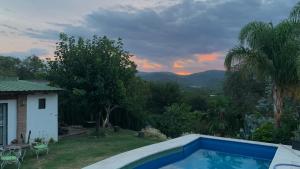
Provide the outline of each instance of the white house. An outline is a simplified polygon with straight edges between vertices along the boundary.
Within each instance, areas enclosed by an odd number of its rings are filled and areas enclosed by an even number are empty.
[[[6,78],[0,77],[0,145],[10,144],[13,140],[17,140],[20,144],[23,141],[27,141],[29,135],[31,141],[34,138],[58,139],[58,97],[57,92],[61,90],[60,88],[51,87],[44,83],[31,82],[31,81],[18,80],[17,78]]]

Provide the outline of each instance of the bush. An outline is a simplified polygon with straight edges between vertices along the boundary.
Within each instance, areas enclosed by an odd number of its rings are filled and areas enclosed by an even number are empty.
[[[269,122],[262,125],[254,131],[253,135],[253,139],[257,141],[269,142],[286,144],[290,144],[293,136],[293,133],[289,126],[285,124],[282,125],[281,128],[274,128],[274,124],[270,122]]]
[[[191,111],[191,107],[185,104],[174,104],[166,108],[166,112],[164,112],[160,120],[159,125],[159,129],[168,136],[175,137],[179,136],[183,133],[190,132],[199,132],[199,130],[203,127],[199,127],[202,114],[200,113],[202,112],[195,111]]]
[[[42,143],[43,142],[43,138],[40,138],[38,137],[34,139],[34,142],[38,143]]]
[[[270,142],[274,141],[273,140],[273,134],[274,128],[274,124],[273,124],[269,122],[267,123],[266,123],[262,125],[254,131],[253,135],[253,139],[257,141]]]
[[[57,142],[51,137],[48,142],[49,144],[53,144]]]
[[[143,129],[142,128],[141,132],[143,136],[143,137],[154,138],[162,140],[166,140],[167,138],[167,136],[160,132],[162,131],[159,130],[151,127],[147,127]]]

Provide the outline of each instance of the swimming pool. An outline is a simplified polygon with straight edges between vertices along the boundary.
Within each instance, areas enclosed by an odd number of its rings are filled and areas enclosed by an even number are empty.
[[[249,169],[247,168],[260,169],[281,169],[286,168],[286,166],[300,166],[300,151],[293,150],[291,146],[253,141],[237,139],[217,137],[197,134],[191,134],[158,143],[142,147],[122,153],[116,155],[100,161],[85,167],[82,169],[193,169],[194,166],[197,169],[205,169],[205,167],[211,169]]]
[[[244,143],[229,141],[207,138],[200,138],[186,145],[180,149],[175,149],[172,151],[166,152],[162,155],[160,154],[156,154],[156,158],[152,156],[152,160],[145,161],[138,165],[131,167],[137,169],[224,169],[253,169],[257,168],[262,169],[268,169],[277,149],[276,147]]]
[[[159,168],[162,169],[216,169],[223,169],[221,168],[228,169],[268,169],[271,162],[270,160],[262,159],[256,159],[256,158],[237,155],[215,151],[210,150],[200,149],[195,152],[186,158],[182,160],[166,166]]]

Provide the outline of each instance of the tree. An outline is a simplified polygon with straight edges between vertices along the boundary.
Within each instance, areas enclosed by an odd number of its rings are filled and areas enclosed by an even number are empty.
[[[264,81],[260,81],[256,79],[255,79],[253,75],[249,74],[246,77],[242,72],[238,71],[235,71],[231,72],[227,72],[223,87],[224,93],[226,96],[230,98],[232,102],[231,107],[231,108],[234,112],[238,113],[242,116],[246,113],[253,112],[258,101],[258,100],[264,96],[264,91],[265,86]]]
[[[229,51],[225,59],[225,66],[229,72],[230,71],[240,70],[244,72],[252,72],[259,78],[270,78],[272,83],[272,92],[273,98],[274,116],[276,127],[280,127],[280,123],[283,107],[283,98],[288,88],[297,84],[298,80],[296,60],[299,55],[300,48],[299,39],[300,32],[299,31],[299,3],[292,12],[290,18],[283,21],[276,25],[269,23],[259,22],[255,21],[248,24],[241,30],[239,38],[240,44]]]
[[[42,80],[46,79],[47,69],[46,65],[43,60],[36,56],[30,56],[26,58],[19,64],[17,71],[20,79],[33,80]]]
[[[143,80],[138,77],[133,77],[130,81],[126,88],[126,96],[123,102],[120,106],[121,108],[117,109],[116,111],[111,118],[111,121],[116,122],[121,126],[136,130],[139,130],[146,126],[147,120],[148,115],[146,111],[146,104],[149,97],[149,83]]]
[[[193,132],[197,132],[201,131],[202,127],[201,119],[204,114],[198,111],[192,111],[190,106],[183,103],[184,104],[182,104],[175,103],[170,106],[166,107],[166,111],[162,114],[158,128],[165,134],[172,137],[177,137],[184,133]]]
[[[131,55],[126,51],[124,51],[121,39],[116,41],[103,37],[94,36],[91,40],[87,39],[70,37],[65,34],[60,34],[60,43],[57,43],[57,48],[55,54],[55,61],[49,61],[50,70],[49,73],[49,79],[52,83],[56,84],[65,89],[69,98],[80,98],[81,101],[76,104],[85,103],[81,105],[82,111],[77,113],[83,116],[85,111],[90,116],[96,117],[98,131],[101,121],[103,127],[108,125],[110,121],[111,112],[113,111],[121,106],[126,94],[126,88],[130,80],[134,77],[136,70],[136,65],[130,59]]]
[[[154,83],[150,83],[150,93],[148,105],[148,108],[151,113],[162,114],[165,109],[165,107],[170,106],[174,103],[178,103],[182,99],[182,95],[181,90],[178,84],[176,83],[170,82],[162,83],[156,82]]]
[[[0,56],[0,76],[17,76],[17,71],[18,65],[19,65],[21,61],[19,59],[11,57],[5,56]]]
[[[192,91],[185,91],[184,94],[183,98],[183,102],[191,106],[191,110],[194,111],[207,111],[208,107],[208,103],[207,98],[209,97],[209,93],[205,90],[197,89],[189,89]]]

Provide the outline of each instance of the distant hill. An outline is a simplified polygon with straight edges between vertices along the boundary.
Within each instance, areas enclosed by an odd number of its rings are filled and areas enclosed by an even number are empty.
[[[180,85],[185,87],[202,88],[217,88],[221,87],[224,80],[225,71],[217,70],[210,70],[208,71],[196,73],[189,75],[184,76],[175,74],[170,72],[138,72],[137,75],[138,76],[145,80],[149,81],[164,82],[176,82]]]

